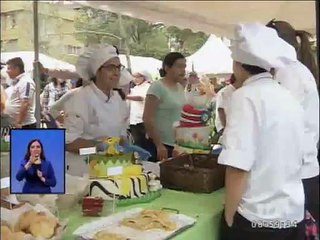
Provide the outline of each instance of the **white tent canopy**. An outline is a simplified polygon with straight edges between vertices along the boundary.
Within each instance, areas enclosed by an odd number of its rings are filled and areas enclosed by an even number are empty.
[[[192,66],[197,73],[207,74],[212,73],[216,74],[223,73],[232,73],[232,63],[231,52],[224,42],[219,38],[211,34],[210,36],[204,45],[195,53],[187,58],[187,70],[192,72]]]
[[[305,30],[315,34],[316,30],[316,20],[315,1],[185,1],[94,1],[74,1],[76,2],[112,12],[118,12],[122,14],[142,19],[153,22],[162,22],[167,25],[174,25],[181,28],[189,28],[195,31],[201,31],[214,34],[220,36],[231,37],[234,25],[240,22],[249,22],[258,21],[264,23],[268,22],[274,18],[289,22],[298,30]]]
[[[154,77],[158,75],[159,71],[159,70],[162,66],[162,62],[159,60],[151,57],[131,56],[130,57],[131,67],[132,73],[142,71],[147,71]],[[128,67],[127,65],[127,61],[126,56],[121,54],[122,55],[119,55],[121,63],[125,66]]]
[[[1,52],[1,61],[5,62],[12,58],[19,57],[23,60],[25,68],[25,71],[31,73],[33,70],[34,55],[35,55],[33,51],[20,51],[16,52]],[[54,69],[59,69],[66,70],[75,71],[75,66],[66,62],[56,59],[40,53],[39,56],[39,60],[43,65],[44,67]]]

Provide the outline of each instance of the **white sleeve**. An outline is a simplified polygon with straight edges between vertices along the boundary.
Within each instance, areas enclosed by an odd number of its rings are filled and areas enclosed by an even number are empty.
[[[88,108],[85,104],[85,103],[80,100],[80,97],[74,97],[72,98],[68,98],[68,102],[66,103],[65,104],[64,111],[65,109],[65,115],[64,126],[66,130],[66,143],[70,143],[77,139],[82,137],[84,132],[85,127],[85,123],[89,121],[84,117],[88,115]]]
[[[223,143],[223,150],[220,155],[218,159],[219,164],[231,166],[246,171],[250,171],[254,163],[255,159],[255,149],[257,141],[257,125],[256,110],[253,101],[246,97],[243,91],[233,93],[231,99],[233,104],[230,106],[227,124],[224,132]]]
[[[65,110],[65,105],[71,98],[79,89],[72,89],[74,90],[70,90],[65,94],[58,100],[51,105],[49,111],[53,118],[57,118],[60,114],[61,111]]]
[[[84,122],[85,122],[82,116],[74,112],[69,112],[65,118],[64,122],[64,126],[66,129],[66,144],[71,143],[78,138],[81,138],[84,132]]]
[[[224,108],[223,97],[223,89],[222,89],[217,93],[216,98],[216,110],[218,110],[220,108]]]
[[[296,76],[296,71],[295,73],[294,69],[286,68],[281,68],[276,70],[275,79],[275,80],[279,82],[279,84],[289,90],[300,103],[303,99],[305,94],[304,93],[304,88],[302,84],[300,82],[300,78]]]
[[[33,96],[35,92],[35,84],[33,82],[29,81],[22,81],[21,85],[19,85],[19,90],[18,88],[19,93],[19,97],[22,99],[31,99]]]

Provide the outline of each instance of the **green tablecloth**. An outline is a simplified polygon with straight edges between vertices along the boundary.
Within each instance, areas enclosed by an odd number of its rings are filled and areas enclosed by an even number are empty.
[[[127,207],[120,207],[115,210],[119,212],[129,209],[139,207],[151,209],[171,208],[177,210],[181,213],[197,219],[196,224],[192,227],[174,237],[173,240],[218,240],[218,233],[220,217],[223,209],[223,190],[216,191],[210,194],[199,194],[176,191],[164,189],[161,197],[147,204],[138,204]],[[79,205],[73,209],[69,211],[60,212],[60,217],[69,220],[68,225],[64,234],[62,240],[70,240],[75,238],[72,235],[73,231],[77,229],[81,225],[96,219],[92,217],[83,217]]]

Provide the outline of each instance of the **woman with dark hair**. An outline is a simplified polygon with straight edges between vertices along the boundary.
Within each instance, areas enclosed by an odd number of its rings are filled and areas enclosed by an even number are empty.
[[[21,166],[16,175],[16,179],[19,181],[25,180],[24,187],[23,185],[22,193],[38,194],[42,194],[51,193],[51,187],[54,187],[56,184],[56,180],[53,168],[50,162],[46,159],[42,143],[39,139],[32,139],[28,144],[26,153],[24,158],[21,163]]]
[[[317,88],[318,71],[319,69],[316,65],[315,59],[312,54],[311,45],[309,41],[310,34],[304,31],[296,31],[289,23],[282,21],[272,21],[267,24],[268,27],[275,29],[280,37],[295,48],[299,61],[294,62],[284,68],[275,69],[275,78],[280,84],[288,89],[296,98],[300,103],[304,110],[305,120],[305,153],[303,158],[302,177],[305,190],[306,204],[306,208],[319,224],[319,163],[317,157],[318,152],[319,130],[319,96]],[[298,38],[301,40],[298,42]]]
[[[180,117],[180,113],[185,102],[184,89],[180,82],[184,80],[186,72],[185,70],[186,66],[186,59],[181,53],[175,52],[171,52],[165,56],[160,72],[161,80],[153,82],[148,90],[145,102],[145,106],[144,110],[143,119],[147,131],[147,135],[151,138],[155,146],[152,154],[154,159],[152,160],[159,160],[161,161],[171,157],[173,151],[175,140],[174,136],[173,125]]]

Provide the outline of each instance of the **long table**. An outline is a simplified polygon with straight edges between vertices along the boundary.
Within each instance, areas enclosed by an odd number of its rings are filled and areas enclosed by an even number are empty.
[[[220,219],[223,208],[223,189],[214,192],[210,194],[199,194],[163,189],[161,197],[147,204],[137,204],[125,207],[116,208],[116,212],[119,212],[133,208],[139,207],[143,208],[154,209],[169,208],[178,210],[181,213],[194,218],[197,220],[196,224],[173,238],[173,240],[218,240],[218,232]],[[77,206],[73,209],[64,211],[59,214],[62,219],[68,219],[68,224],[64,234],[62,240],[67,240],[74,239],[73,232],[80,226],[84,224],[97,219],[96,217],[83,217],[81,211],[80,206]]]

